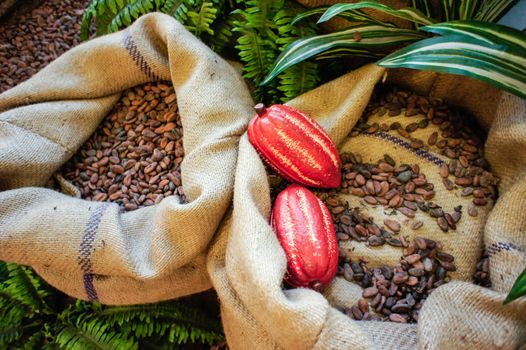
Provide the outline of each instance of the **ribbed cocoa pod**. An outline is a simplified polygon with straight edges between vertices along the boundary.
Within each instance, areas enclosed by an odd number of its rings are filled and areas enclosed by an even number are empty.
[[[333,279],[337,271],[338,259],[338,245],[331,215],[325,204],[306,188],[300,185],[292,184],[280,193],[275,202],[272,213],[272,225],[287,256],[287,273],[285,280],[290,286],[311,288],[320,291]]]
[[[341,163],[337,149],[327,134],[316,121],[307,115],[296,109],[285,105],[273,105],[267,108],[259,103],[256,107],[257,114],[250,122],[248,128],[248,136],[250,141],[265,162],[284,178],[289,181],[303,184],[308,186],[320,188],[338,188],[341,182],[341,173],[340,169]]]

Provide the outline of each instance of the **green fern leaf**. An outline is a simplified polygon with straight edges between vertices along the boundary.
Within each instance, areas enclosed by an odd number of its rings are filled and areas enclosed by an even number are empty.
[[[228,16],[228,17],[216,22],[216,24],[211,27],[215,35],[206,38],[209,45],[215,52],[222,53],[229,44],[233,36],[234,18],[233,16]]]
[[[1,261],[0,262],[0,290],[6,280],[8,279],[8,274],[7,265],[5,262]]]
[[[106,5],[107,3],[108,8],[112,11],[110,12],[117,13],[118,9],[117,11],[117,5],[115,0],[107,0]]]
[[[244,77],[255,85],[254,93],[256,100],[268,104],[279,103],[280,93],[276,88],[277,82],[264,87],[260,86],[260,84],[269,71],[269,68],[277,57],[279,53],[279,45],[276,43],[279,38],[278,26],[274,21],[275,14],[283,7],[283,1],[250,0],[245,2],[247,8],[243,10],[239,9],[232,12],[236,17],[234,24],[233,32],[241,34],[237,39],[236,49],[239,57],[244,64]]]
[[[213,3],[205,1],[203,1],[197,11],[190,11],[187,13],[188,17],[188,22],[185,27],[197,36],[200,37],[202,33],[207,33],[210,35],[214,35],[214,31],[210,27],[216,18],[218,10],[215,8]]]
[[[58,334],[55,341],[60,347],[66,350],[131,350],[138,349],[138,344],[134,339],[121,334],[115,333],[107,330],[109,326],[94,322],[85,322],[75,326],[71,325],[65,326]]]
[[[45,338],[43,332],[36,332],[32,334],[25,340],[24,340],[23,344],[21,347],[22,350],[28,350],[41,349]]]
[[[5,283],[4,292],[10,295],[12,298],[17,300],[21,303],[30,308],[33,312],[50,311],[43,298],[49,294],[45,289],[41,288],[41,283],[39,278],[32,272],[30,268],[11,263],[7,263],[6,265],[8,272],[9,278]]]
[[[117,31],[122,28],[130,25],[130,24],[141,16],[150,12],[153,12],[155,8],[154,3],[150,0],[132,0],[121,9],[119,9],[114,17],[111,21],[107,28],[107,32],[113,32]]]
[[[64,350],[58,343],[54,342],[52,342],[45,344],[42,348],[42,350]]]
[[[32,316],[32,309],[17,299],[16,299],[8,293],[0,289],[0,327],[7,326],[19,325],[23,323],[24,318]]]
[[[183,1],[181,0],[167,0],[159,7],[159,11],[166,14],[173,16],[177,9],[182,5]]]
[[[19,339],[22,335],[22,332],[19,327],[0,327],[0,349],[5,349],[9,348],[7,346],[12,343]]]
[[[183,1],[183,3],[173,12],[172,16],[181,23],[183,23],[184,24],[187,20],[188,22],[188,15],[187,15],[189,10]]]
[[[257,100],[267,104],[274,104],[278,96],[274,85],[264,87],[260,87],[259,84],[267,74],[268,68],[277,57],[278,48],[275,43],[270,40],[261,38],[254,30],[247,30],[244,34],[237,39],[238,45],[234,46],[238,51],[239,57],[245,64],[243,70],[245,71],[243,76],[253,82],[256,87],[254,93]]]
[[[89,28],[92,22],[97,15],[97,11],[98,5],[99,0],[93,0],[88,6],[85,10],[81,23],[80,28],[80,39],[83,40],[87,40],[89,37]]]
[[[194,307],[176,301],[163,303],[140,305],[108,307],[101,307],[97,310],[82,312],[78,317],[78,322],[82,323],[86,322],[95,325],[106,325],[111,329],[118,330],[119,334],[132,337],[136,339],[142,339],[167,336],[169,342],[180,344],[190,340],[199,340],[203,343],[210,344],[223,339],[220,323]]]
[[[278,76],[280,83],[278,89],[284,93],[284,95],[280,101],[284,103],[312,89],[317,86],[319,82],[318,73],[318,64],[311,62],[303,62],[293,67],[292,67]]]
[[[313,62],[301,62],[301,63],[287,70],[278,76],[279,82],[278,90],[284,93],[280,102],[285,102],[303,93],[312,89],[317,86],[319,82],[318,73],[318,65]],[[315,27],[311,22],[305,21],[300,24],[294,25],[292,23],[299,10],[292,7],[287,7],[276,14],[274,21],[278,25],[280,37],[277,42],[280,46],[280,51],[282,51],[289,45],[299,38],[316,35]]]
[[[38,329],[42,326],[40,322],[33,322],[33,323],[22,325],[18,325],[0,326],[0,349],[5,346],[10,345],[10,346],[5,348],[16,349],[35,349],[36,347],[31,345],[34,344],[39,343],[39,340],[42,340],[41,333]]]

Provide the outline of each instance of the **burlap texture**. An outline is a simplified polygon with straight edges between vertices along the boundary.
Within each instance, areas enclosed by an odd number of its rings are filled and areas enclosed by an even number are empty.
[[[125,31],[95,39],[70,50],[32,78],[0,96],[0,259],[30,265],[45,279],[59,289],[75,297],[111,304],[145,303],[178,297],[210,288],[211,284],[206,272],[205,255],[210,241],[231,201],[239,137],[244,131],[251,112],[252,101],[240,74],[187,31],[173,18],[158,13],[143,17]],[[126,213],[120,212],[116,204],[89,202],[44,188],[53,173],[65,163],[89,137],[117,100],[123,90],[148,81],[169,80],[175,87],[184,133],[185,158],[181,166],[183,187],[190,203],[181,205],[177,196],[165,198],[160,204]],[[74,188],[65,185],[65,193],[74,194]]]
[[[410,146],[408,142],[402,139],[395,130],[373,135],[363,134],[348,139],[341,143],[339,148],[340,152],[352,152],[362,157],[364,163],[376,163],[383,158],[384,153],[389,155],[399,164],[419,164],[420,172],[425,175],[428,182],[434,184],[436,194],[432,201],[442,207],[444,211],[451,214],[456,206],[461,205],[463,209],[462,219],[458,222],[456,230],[444,232],[438,226],[436,220],[427,213],[418,210],[414,219],[407,219],[403,214],[386,215],[382,205],[370,205],[364,202],[363,198],[348,194],[340,194],[339,197],[349,203],[350,208],[358,207],[380,225],[387,219],[394,219],[401,223],[408,222],[401,225],[400,234],[412,241],[415,237],[423,235],[427,238],[442,242],[448,248],[447,252],[454,256],[457,270],[449,275],[456,280],[470,281],[482,252],[482,242],[479,238],[492,203],[482,207],[478,207],[478,217],[472,217],[467,214],[467,209],[471,204],[473,198],[460,195],[462,188],[451,191],[447,191],[442,183],[442,178],[439,173],[440,166],[436,162],[442,161],[447,164],[449,160],[446,156],[439,153],[439,148],[435,146],[415,152]],[[352,252],[353,261],[362,259],[368,262],[369,267],[380,267],[384,265],[395,266],[400,260],[400,248],[389,246],[380,248],[370,247],[353,240],[340,243],[340,247]],[[417,122],[426,116],[420,115],[408,117],[403,114],[393,117],[382,117],[375,115],[369,117],[368,123],[391,123],[398,122],[404,128],[411,123]],[[427,128],[417,130],[410,135],[421,140],[427,140],[432,133],[436,131],[440,133],[439,125],[430,124]],[[412,230],[409,225],[416,220],[422,221],[424,225],[421,229]]]
[[[490,131],[484,148],[493,172],[502,179],[498,189],[500,195],[492,210],[474,220],[463,216],[464,223],[446,236],[438,230],[435,222],[427,222],[421,236],[442,240],[445,251],[453,253],[459,270],[452,276],[454,281],[440,287],[430,295],[421,311],[418,325],[405,325],[382,322],[360,322],[352,320],[333,307],[351,306],[360,298],[362,290],[359,286],[337,277],[323,294],[305,289],[283,290],[281,284],[286,267],[286,258],[268,222],[271,205],[268,185],[263,164],[245,135],[241,138],[235,182],[233,215],[222,227],[208,257],[208,270],[221,300],[223,321],[229,345],[234,349],[449,349],[515,349],[526,340],[526,300],[519,300],[505,307],[500,304],[526,263],[525,209],[526,185],[526,156],[521,151],[526,145],[526,104],[524,100],[495,90],[471,79],[437,74],[407,74],[414,71],[388,71],[388,82],[405,85],[422,94],[443,98],[468,110]],[[342,151],[346,147],[376,161],[389,147],[381,141],[365,136],[349,140],[345,137],[357,121],[368,101],[374,86],[381,80],[384,70],[373,65],[368,65],[292,100],[290,104],[315,117]],[[474,269],[483,243],[489,248],[492,289],[487,289],[471,284],[468,279]],[[370,262],[394,263],[396,259],[390,247],[383,246],[375,249],[363,248],[359,253]],[[437,189],[437,203],[451,211],[453,197],[444,190]],[[422,165],[423,161],[399,149],[396,155],[401,159]],[[438,169],[425,164],[427,176],[437,176]],[[456,96],[461,89],[464,96],[471,92],[466,104]],[[479,115],[478,111],[491,111]],[[460,204],[455,196],[454,203]]]

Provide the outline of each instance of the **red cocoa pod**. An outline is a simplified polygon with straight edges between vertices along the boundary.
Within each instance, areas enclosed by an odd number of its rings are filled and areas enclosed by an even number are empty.
[[[308,189],[298,184],[292,184],[280,193],[276,199],[272,212],[271,224],[287,256],[287,273],[284,280],[291,286],[311,288],[320,291],[333,279],[337,272],[338,260],[338,244],[331,215],[325,204]]]
[[[283,105],[273,105],[267,108],[262,104],[258,104],[255,108],[258,113],[250,122],[248,128],[248,138],[265,162],[286,180],[318,188],[336,188],[340,186],[341,180],[341,163],[337,149],[327,134],[316,121],[304,113],[294,108]]]

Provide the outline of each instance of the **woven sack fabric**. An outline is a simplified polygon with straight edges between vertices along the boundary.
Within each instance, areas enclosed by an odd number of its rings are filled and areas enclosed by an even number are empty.
[[[205,264],[207,248],[212,237],[231,202],[239,136],[245,131],[252,103],[249,93],[239,73],[189,32],[172,17],[160,14],[151,14],[143,17],[126,30],[89,41],[67,52],[29,80],[0,95],[0,259],[30,265],[46,280],[59,289],[75,297],[110,304],[143,303],[169,299],[202,291],[211,287]],[[116,103],[122,91],[141,84],[160,80],[171,81],[176,91],[179,111],[184,131],[185,158],[181,166],[182,181],[189,203],[181,205],[177,196],[167,197],[157,205],[125,213],[121,213],[117,204],[90,202],[49,189],[46,185],[55,172],[74,155]],[[72,186],[63,182],[64,192],[71,193]]]
[[[377,161],[387,151],[398,161],[418,164],[436,185],[436,202],[448,210],[461,203],[459,188],[451,192],[445,190],[438,180],[438,163],[444,160],[431,149],[426,156],[418,155],[394,139],[383,137],[360,136],[351,138],[346,137],[360,117],[375,87],[387,73],[387,82],[432,97],[441,98],[470,112],[488,132],[484,153],[494,172],[501,180],[498,187],[499,197],[493,207],[487,206],[477,218],[469,218],[465,213],[456,231],[443,233],[434,222],[427,222],[418,235],[442,241],[445,251],[454,255],[458,270],[451,275],[452,281],[437,288],[426,300],[419,316],[419,324],[397,324],[388,322],[354,321],[336,308],[354,305],[362,295],[362,287],[337,277],[322,294],[306,289],[283,290],[282,281],[286,268],[285,254],[269,224],[271,204],[269,188],[264,165],[245,135],[241,138],[235,184],[233,213],[225,221],[209,254],[208,269],[221,301],[222,317],[229,346],[234,349],[413,349],[515,349],[526,340],[526,300],[519,300],[503,308],[502,301],[526,263],[526,215],[526,153],[520,152],[526,145],[526,101],[469,78],[408,70],[385,70],[374,65],[367,65],[294,99],[288,103],[315,117],[342,151],[352,151],[361,155],[366,161]],[[372,265],[396,263],[402,254],[389,246],[371,248],[354,241],[354,256],[363,258]],[[470,280],[484,244],[490,253],[491,290],[474,285]],[[382,214],[370,207],[371,215],[382,220]],[[357,197],[346,195],[345,199],[359,201]]]

